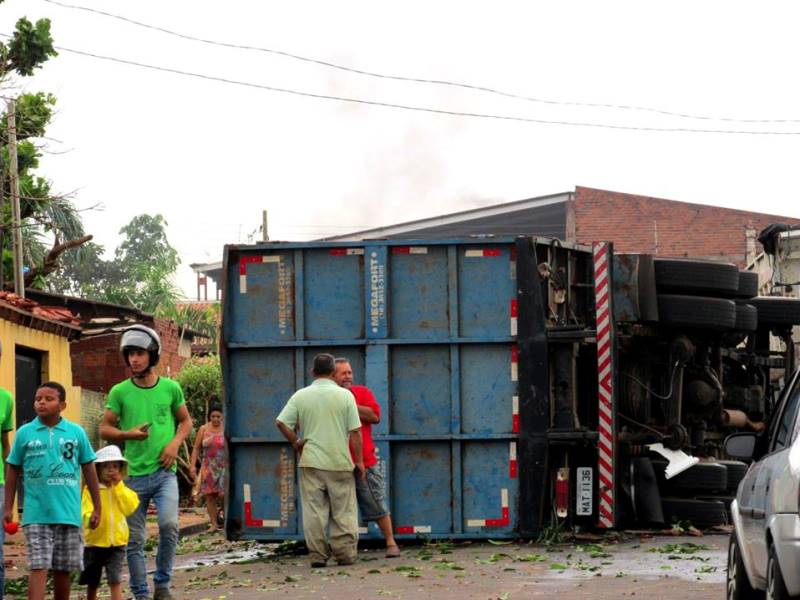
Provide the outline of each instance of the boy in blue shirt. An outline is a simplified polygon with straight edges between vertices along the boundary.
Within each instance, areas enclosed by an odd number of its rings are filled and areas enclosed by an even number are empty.
[[[70,571],[82,571],[83,543],[81,531],[81,496],[80,477],[81,471],[95,507],[89,521],[90,528],[96,528],[100,518],[100,502],[98,479],[93,463],[95,456],[84,430],[78,425],[60,416],[66,405],[66,391],[60,383],[46,382],[37,389],[34,402],[37,418],[21,427],[17,432],[7,463],[5,495],[5,523],[13,522],[13,506],[16,494],[17,480],[21,470],[23,476],[24,496],[23,527],[27,542],[29,569],[29,599],[44,600],[48,570],[53,570],[55,600],[68,600],[70,592]]]

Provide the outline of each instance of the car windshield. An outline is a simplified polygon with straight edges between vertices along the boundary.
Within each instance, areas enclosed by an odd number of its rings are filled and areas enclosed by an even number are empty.
[[[781,450],[791,443],[796,436],[796,419],[798,408],[800,404],[800,387],[795,379],[795,384],[786,400],[785,407],[776,431],[773,451]]]

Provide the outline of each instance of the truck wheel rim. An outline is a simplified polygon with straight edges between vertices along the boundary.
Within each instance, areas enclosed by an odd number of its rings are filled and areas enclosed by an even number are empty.
[[[775,583],[775,563],[774,559],[770,556],[768,560],[767,571],[767,600],[771,600],[775,597],[774,593]]]
[[[736,592],[737,560],[736,551],[737,553],[737,547],[735,542],[731,542],[728,560],[727,581],[728,600],[735,600]]]
[[[730,544],[730,549],[728,553],[728,600],[736,600],[736,578],[739,573],[737,568],[738,564],[738,557],[737,552],[739,551],[739,547],[734,540]]]

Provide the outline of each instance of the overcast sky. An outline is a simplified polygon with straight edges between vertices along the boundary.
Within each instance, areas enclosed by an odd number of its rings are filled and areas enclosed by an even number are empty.
[[[59,111],[48,133],[54,140],[40,170],[60,193],[75,190],[79,209],[101,204],[103,210],[85,212],[86,230],[112,251],[120,228],[138,213],[163,214],[169,225],[167,234],[183,260],[178,282],[189,296],[195,293],[190,263],[219,261],[224,243],[246,242],[261,224],[261,210],[268,209],[271,239],[302,240],[574,189],[575,185],[800,217],[797,188],[799,135],[760,135],[615,129],[436,114],[301,96],[111,62],[63,51],[23,87],[56,93]],[[18,16],[50,18],[56,46],[145,64],[268,87],[439,110],[624,127],[800,133],[800,79],[797,74],[799,4],[795,2],[471,2],[407,0],[401,3],[336,1],[64,0],[68,4],[100,10],[189,36],[283,52],[381,74],[457,82],[559,103],[542,103],[456,87],[375,78],[271,53],[195,42],[105,16],[40,0],[6,0],[0,7],[0,33],[10,33]],[[685,118],[651,111],[585,105],[622,105],[711,118]]]

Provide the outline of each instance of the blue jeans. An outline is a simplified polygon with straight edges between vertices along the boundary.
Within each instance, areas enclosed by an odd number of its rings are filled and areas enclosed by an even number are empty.
[[[176,474],[169,470],[160,469],[151,474],[137,477],[130,477],[125,484],[139,495],[140,504],[136,511],[127,518],[130,534],[127,550],[127,558],[130,577],[130,586],[135,598],[149,597],[146,562],[144,552],[144,544],[146,536],[146,513],[151,500],[154,502],[157,512],[159,535],[154,581],[155,587],[168,587],[171,579],[178,541],[179,528],[178,521],[178,487]]]
[[[0,598],[2,598],[4,594],[5,571],[4,560],[4,554],[3,547],[5,535],[5,531],[4,527],[0,527]],[[4,497],[4,485],[0,484],[0,497]]]

